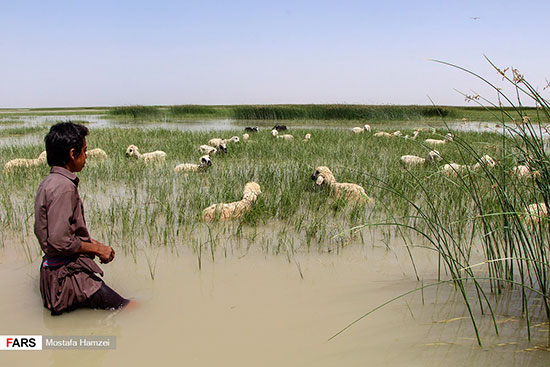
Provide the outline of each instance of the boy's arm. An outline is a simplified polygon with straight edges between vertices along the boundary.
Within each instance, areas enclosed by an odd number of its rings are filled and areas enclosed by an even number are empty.
[[[115,253],[114,249],[111,247],[103,244],[91,238],[91,242],[81,241],[81,245],[79,250],[76,252],[81,253],[87,253],[97,255],[100,259],[102,263],[109,263],[114,259]]]

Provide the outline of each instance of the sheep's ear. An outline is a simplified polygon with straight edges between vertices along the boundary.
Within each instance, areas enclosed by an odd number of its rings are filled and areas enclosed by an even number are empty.
[[[319,175],[316,181],[317,186],[318,185],[320,185],[324,182],[324,178],[320,175]]]

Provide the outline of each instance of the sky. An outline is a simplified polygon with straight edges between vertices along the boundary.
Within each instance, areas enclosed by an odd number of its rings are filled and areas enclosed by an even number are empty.
[[[485,56],[500,68],[513,67],[519,69],[528,81],[547,97],[550,89],[542,90],[550,79],[547,17],[550,12],[550,1],[467,0],[305,1],[138,1],[54,1],[0,0],[0,108],[199,104],[212,105],[243,104],[337,104],[466,105],[464,94],[479,94],[493,101],[497,93],[468,73],[437,63],[433,59],[449,62],[477,73],[500,86],[504,84]]]

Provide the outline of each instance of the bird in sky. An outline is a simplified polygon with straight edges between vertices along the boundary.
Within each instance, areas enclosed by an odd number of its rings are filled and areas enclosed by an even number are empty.
[[[481,18],[480,17],[469,17],[473,20],[477,20]]]

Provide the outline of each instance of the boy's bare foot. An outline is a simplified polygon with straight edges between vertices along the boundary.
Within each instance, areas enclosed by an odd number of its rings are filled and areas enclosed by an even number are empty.
[[[131,301],[123,308],[130,310],[135,309],[139,307],[139,303],[133,300],[129,300]]]

